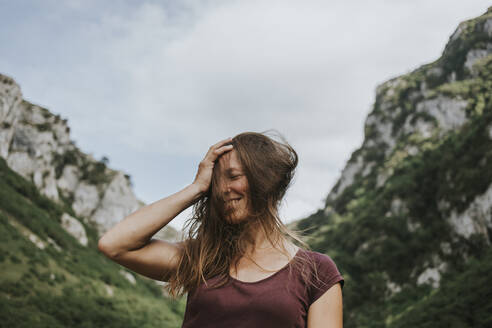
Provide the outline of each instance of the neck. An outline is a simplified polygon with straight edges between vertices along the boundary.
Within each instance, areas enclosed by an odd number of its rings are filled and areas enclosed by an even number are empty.
[[[255,229],[251,234],[252,238],[255,242],[255,244],[250,246],[246,253],[251,255],[261,253],[268,252],[272,250],[281,246],[282,244],[285,245],[285,241],[283,237],[274,245],[270,242],[265,233],[261,227]]]

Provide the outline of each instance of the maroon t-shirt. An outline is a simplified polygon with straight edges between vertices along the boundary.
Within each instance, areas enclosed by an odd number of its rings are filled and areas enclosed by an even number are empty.
[[[307,316],[310,305],[313,303],[331,287],[339,281],[343,289],[344,280],[333,260],[327,255],[299,248],[295,256],[309,256],[315,260],[318,276],[322,283],[318,282],[316,286],[306,286],[298,270],[292,270],[291,287],[287,290],[286,285],[289,281],[289,269],[290,263],[267,278],[254,282],[243,282],[231,277],[228,283],[218,288],[212,288],[217,281],[219,277],[214,277],[207,280],[208,287],[203,283],[196,289],[188,293],[185,313],[182,328],[206,328],[210,327],[217,328],[228,327],[247,328],[252,327],[287,328],[291,327],[302,328],[307,327]]]

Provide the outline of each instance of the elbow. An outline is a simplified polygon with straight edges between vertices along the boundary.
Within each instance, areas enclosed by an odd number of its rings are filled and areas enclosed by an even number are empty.
[[[104,238],[104,236],[100,238],[98,242],[98,250],[102,253],[107,257],[109,258],[113,258],[117,256],[116,252],[115,252]]]

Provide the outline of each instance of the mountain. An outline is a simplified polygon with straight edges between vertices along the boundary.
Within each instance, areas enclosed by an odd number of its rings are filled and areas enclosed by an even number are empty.
[[[19,85],[10,77],[0,74],[0,156],[6,160],[8,166],[29,181],[32,181],[41,193],[55,202],[71,207],[76,215],[86,222],[95,223],[99,236],[122,219],[146,204],[135,197],[129,175],[123,172],[111,169],[107,165],[108,159],[104,158],[98,161],[90,154],[83,153],[70,138],[70,128],[67,120],[53,114],[47,109],[24,100]],[[158,236],[162,239],[179,240],[179,232],[167,225]]]
[[[185,298],[172,301],[161,287],[161,283],[136,274],[109,260],[97,250],[98,239],[104,232],[126,216],[144,205],[134,194],[129,175],[109,168],[107,157],[98,162],[89,154],[83,153],[70,138],[70,129],[66,120],[44,108],[24,100],[19,86],[11,77],[0,74],[0,231],[2,237],[0,259],[2,270],[0,277],[0,313],[3,327],[180,327],[184,313]],[[171,241],[179,240],[181,233],[167,225],[155,237]]]
[[[325,206],[305,219],[294,222],[288,226],[306,231],[305,239],[314,250],[332,255],[346,281],[344,292],[344,327],[492,327],[492,282],[488,273],[492,265],[492,90],[492,6],[483,15],[460,23],[449,39],[440,58],[409,73],[392,79],[378,86],[373,107],[365,121],[363,143],[350,157],[338,180],[326,197]]]

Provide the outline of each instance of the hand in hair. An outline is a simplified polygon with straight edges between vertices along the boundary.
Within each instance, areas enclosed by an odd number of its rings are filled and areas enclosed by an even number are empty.
[[[205,193],[207,192],[211,184],[212,174],[215,163],[219,156],[228,151],[232,150],[233,146],[229,144],[230,145],[223,145],[230,142],[231,142],[233,138],[227,138],[211,146],[208,151],[203,160],[200,162],[198,170],[193,184],[197,185],[202,192]]]

